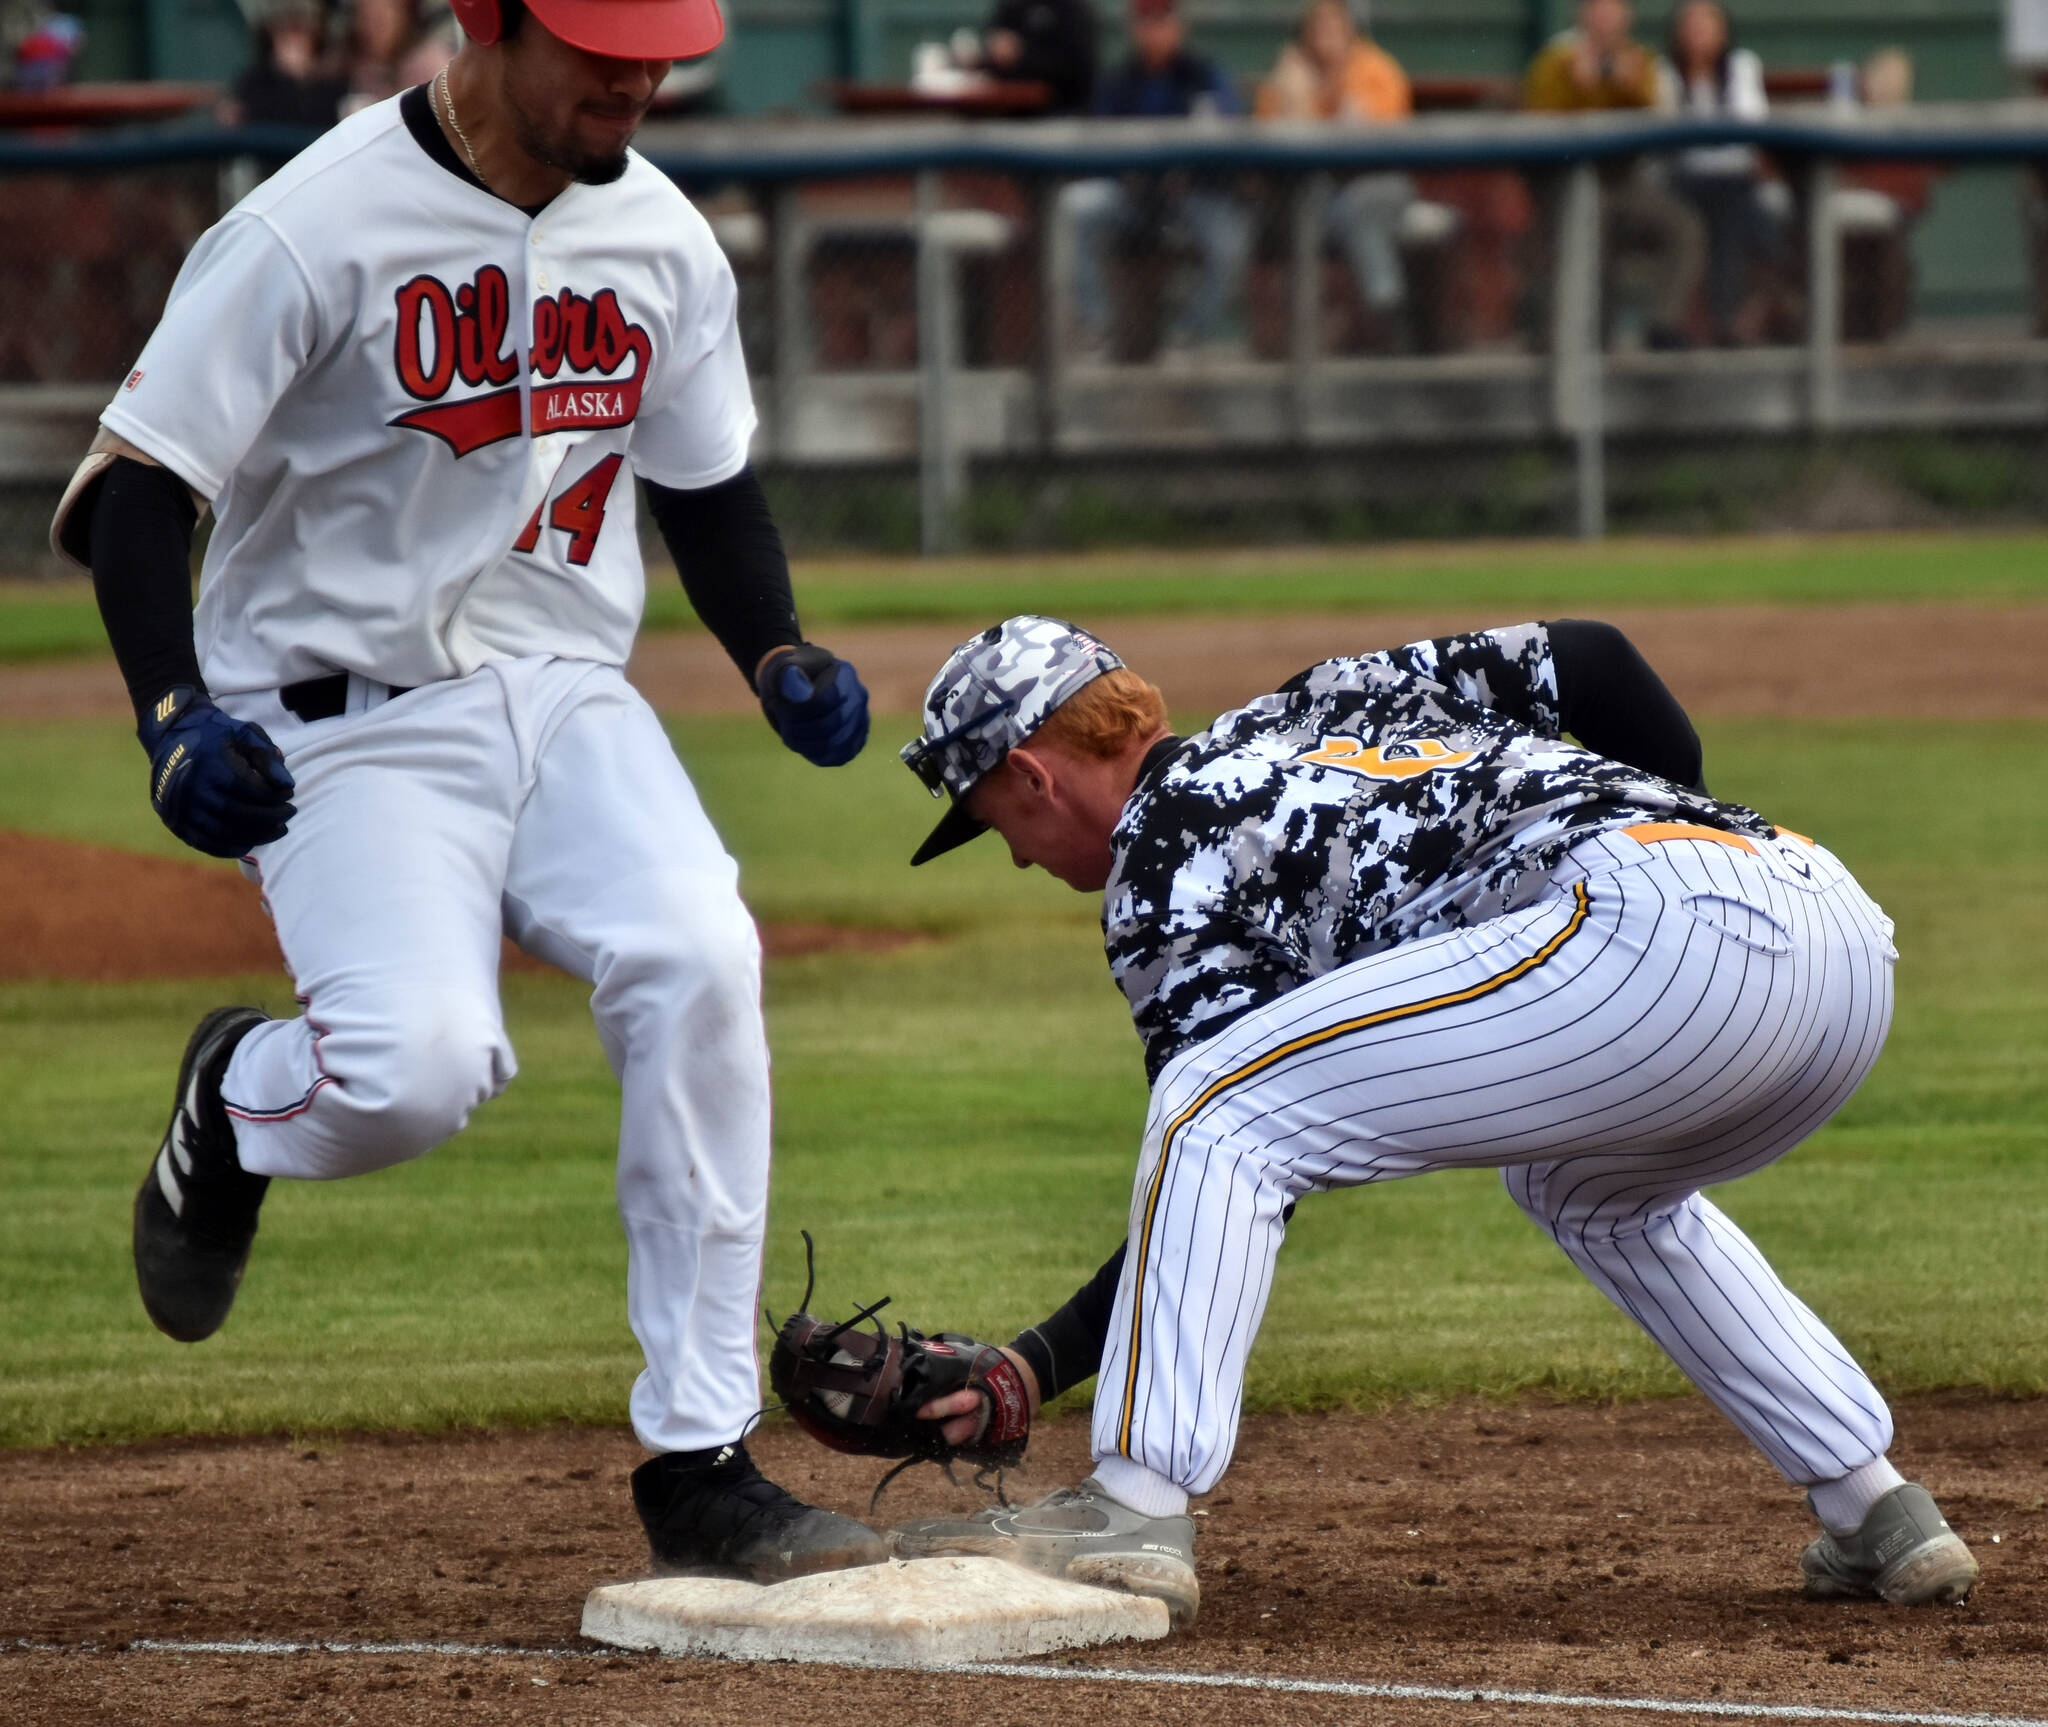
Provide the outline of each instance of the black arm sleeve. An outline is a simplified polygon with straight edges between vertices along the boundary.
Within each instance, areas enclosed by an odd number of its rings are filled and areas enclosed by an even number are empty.
[[[1022,1332],[1006,1346],[1031,1364],[1044,1403],[1097,1374],[1106,1345],[1112,1311],[1129,1244],[1126,1239],[1084,1285],[1055,1314]],[[1291,1220],[1296,1206],[1291,1201],[1283,1208],[1283,1221]]]
[[[738,666],[751,689],[758,664],[772,648],[801,644],[786,554],[758,478],[750,466],[731,479],[702,489],[679,490],[644,481],[650,512],[678,569],[686,593],[697,613]]]
[[[90,556],[96,599],[114,653],[139,719],[165,691],[182,684],[204,691],[194,644],[190,560],[197,510],[185,482],[167,469],[120,456],[108,468],[91,503]]]
[[[1546,624],[1557,681],[1562,727],[1588,749],[1693,790],[1704,792],[1702,745],[1684,710],[1628,638],[1615,625],[1567,618]]]
[[[1029,1362],[1038,1380],[1042,1401],[1047,1402],[1097,1373],[1106,1342],[1113,1303],[1125,1260],[1127,1243],[1120,1243],[1108,1261],[1052,1316],[1023,1332],[1007,1346]]]

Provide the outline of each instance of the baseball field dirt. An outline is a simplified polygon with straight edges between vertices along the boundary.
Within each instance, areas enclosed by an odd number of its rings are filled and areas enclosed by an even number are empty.
[[[1820,717],[1991,718],[2048,715],[2048,605],[1887,603],[1843,605],[1601,608],[1601,615],[1625,629],[1692,713]],[[1250,618],[1121,618],[1105,627],[1106,640],[1163,689],[1178,712],[1206,716],[1271,689],[1307,664],[1336,652],[1369,650],[1452,631],[1518,620],[1498,606],[1424,611],[1286,615]],[[708,634],[675,632],[642,636],[628,673],[658,709],[679,713],[751,712],[750,699],[720,647]],[[835,649],[858,666],[879,713],[914,713],[934,672],[963,632],[952,623],[839,626],[830,633]],[[110,659],[10,666],[0,684],[0,721],[128,716],[127,700]]]
[[[1609,1406],[1531,1401],[1247,1421],[1232,1475],[1200,1509],[1201,1619],[1189,1635],[1039,1663],[1043,1678],[900,1674],[669,1660],[604,1651],[576,1637],[583,1595],[642,1561],[624,1482],[639,1453],[629,1433],[611,1429],[183,1441],[0,1454],[0,1723],[358,1722],[386,1727],[517,1721],[587,1723],[1099,1723],[1649,1724],[1648,1701],[1701,1703],[1736,1721],[1794,1709],[2048,1720],[2048,1403],[1953,1392],[1899,1399],[1897,1461],[1932,1488],[1985,1567],[1979,1594],[1963,1608],[1912,1610],[1802,1600],[1795,1562],[1812,1526],[1794,1496],[1698,1398]],[[1697,713],[1967,718],[2048,713],[2048,607],[1862,605],[1836,608],[1721,607],[1614,614]],[[229,873],[21,835],[0,835],[0,954],[15,975],[114,979],[275,965],[266,919]],[[1238,702],[1339,643],[1370,647],[1494,619],[1448,613],[1228,621],[1128,620],[1110,638],[1194,714]],[[681,711],[737,707],[745,695],[709,638],[681,634],[649,640],[634,672],[658,704]],[[0,684],[0,718],[125,714],[112,667],[95,663],[11,667]],[[908,710],[957,630],[922,626],[836,633],[887,709]],[[808,1497],[858,1514],[882,1469],[824,1453],[783,1424],[753,1441],[764,1466]],[[1194,1688],[1165,1681],[1184,1674],[1601,1699],[1601,1704]],[[1016,1497],[1074,1480],[1086,1469],[1086,1425],[1070,1418],[1043,1429]],[[974,1502],[927,1469],[891,1489],[883,1519]],[[891,937],[770,926],[771,952]],[[285,1653],[205,1653],[196,1644],[337,1645]]]
[[[0,1513],[10,1560],[0,1580],[0,1720],[60,1727],[133,1722],[359,1722],[411,1727],[457,1722],[1049,1722],[1534,1722],[1650,1721],[1639,1709],[1208,1690],[1076,1677],[1095,1668],[1720,1703],[1737,1717],[1762,1706],[2048,1717],[2048,1405],[1954,1393],[1903,1400],[1896,1459],[1931,1485],[1984,1564],[1982,1587],[1964,1608],[1908,1610],[1801,1599],[1795,1560],[1812,1527],[1793,1495],[1699,1399],[1618,1406],[1465,1403],[1372,1416],[1264,1417],[1246,1422],[1233,1472],[1200,1509],[1201,1618],[1189,1634],[1042,1663],[1066,1678],[931,1676],[621,1656],[576,1636],[582,1598],[593,1584],[634,1574],[643,1553],[624,1490],[638,1448],[621,1430],[180,1442],[0,1456]],[[784,1424],[755,1437],[763,1465],[814,1500],[860,1514],[882,1465],[832,1456]],[[1086,1425],[1072,1418],[1043,1429],[1012,1495],[1043,1491],[1085,1471]],[[202,1653],[137,1645],[246,1641],[364,1645],[447,1642],[463,1652]],[[890,1490],[883,1519],[974,1502],[925,1469]]]
[[[0,879],[10,886],[0,910],[0,978],[53,978],[97,982],[272,972],[284,965],[272,927],[258,896],[231,871],[198,863],[162,859],[59,839],[0,830]],[[762,948],[771,959],[825,952],[890,950],[925,938],[910,933],[801,922],[770,922],[761,926]],[[508,970],[546,969],[507,942],[501,960]]]

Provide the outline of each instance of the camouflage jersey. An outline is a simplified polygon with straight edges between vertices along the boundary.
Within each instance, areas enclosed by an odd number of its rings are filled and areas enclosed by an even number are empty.
[[[1311,978],[1405,940],[1480,922],[1532,901],[1567,850],[1595,830],[1671,818],[1767,838],[1776,831],[1758,815],[1561,740],[1557,676],[1545,625],[1531,623],[1322,662],[1194,736],[1155,748],[1114,831],[1102,922],[1110,967],[1129,1003],[1153,1079],[1173,1056]]]

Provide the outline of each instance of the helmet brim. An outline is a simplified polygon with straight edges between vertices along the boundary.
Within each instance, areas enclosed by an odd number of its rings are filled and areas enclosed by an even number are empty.
[[[526,0],[527,8],[549,33],[570,45],[607,58],[635,60],[672,60],[694,58],[710,52],[722,42],[725,26],[716,0]]]

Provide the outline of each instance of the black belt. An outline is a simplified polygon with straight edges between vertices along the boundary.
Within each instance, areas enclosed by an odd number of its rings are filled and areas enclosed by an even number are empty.
[[[302,721],[312,722],[341,716],[346,711],[349,673],[338,672],[301,681],[281,688],[279,694],[282,705]],[[388,686],[388,699],[408,693],[413,686]]]

